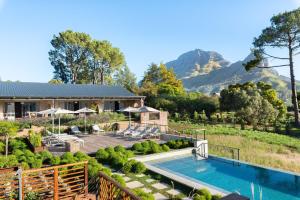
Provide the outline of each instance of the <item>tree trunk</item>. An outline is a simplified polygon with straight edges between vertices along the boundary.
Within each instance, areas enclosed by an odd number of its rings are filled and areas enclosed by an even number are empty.
[[[7,158],[8,154],[8,138],[9,138],[7,134],[5,137],[6,145],[5,149],[6,148],[5,150],[5,154]]]
[[[100,84],[103,85],[104,85],[104,70],[100,70],[99,74],[100,78],[99,76],[100,80]]]
[[[292,43],[290,37],[289,39],[289,57],[290,73],[291,83],[292,97],[292,101],[294,109],[294,112],[295,124],[298,128],[300,126],[299,117],[299,110],[298,105],[297,94],[295,82],[294,70],[293,61],[293,50],[291,44]]]

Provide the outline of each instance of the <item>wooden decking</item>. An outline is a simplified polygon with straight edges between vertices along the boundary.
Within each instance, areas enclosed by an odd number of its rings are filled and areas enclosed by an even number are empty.
[[[143,141],[147,139],[135,139],[135,138],[119,136],[112,133],[108,133],[104,134],[97,135],[91,134],[93,135],[80,136],[80,138],[84,140],[84,145],[80,150],[88,154],[95,153],[99,148],[103,148],[111,146],[112,147],[119,145],[121,145],[125,147],[130,147],[135,143]],[[160,140],[158,139],[155,140],[159,143],[160,143]]]

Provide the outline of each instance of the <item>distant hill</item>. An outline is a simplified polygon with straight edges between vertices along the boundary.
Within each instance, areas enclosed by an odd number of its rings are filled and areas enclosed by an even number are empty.
[[[279,92],[281,98],[288,102],[290,98],[290,91],[286,89],[290,87],[289,78],[278,74],[274,69],[265,69],[257,68],[247,72],[242,65],[244,63],[252,59],[252,55],[247,56],[244,60],[235,62],[231,64],[219,53],[212,51],[205,51],[198,49],[183,54],[173,61],[167,62],[166,65],[169,68],[174,68],[174,72],[176,73],[178,78],[182,79],[185,87],[188,91],[199,91],[207,94],[218,93],[229,85],[239,83],[244,83],[250,81],[256,82],[261,81],[269,83]],[[266,60],[263,65],[268,67],[268,63]],[[296,84],[300,89],[300,81]]]
[[[200,49],[196,49],[192,51],[190,51],[179,56],[176,60],[166,63],[167,68],[168,67],[172,67],[179,78],[195,76],[199,75],[206,74],[216,69],[222,68],[227,66],[231,63],[230,62],[224,59],[222,55],[216,52],[212,51],[204,51]]]

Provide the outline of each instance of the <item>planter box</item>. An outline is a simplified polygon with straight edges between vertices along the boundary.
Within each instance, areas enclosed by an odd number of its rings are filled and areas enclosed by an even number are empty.
[[[42,144],[42,146],[38,147],[34,147],[31,143],[29,139],[26,137],[25,140],[26,143],[32,152],[37,153],[38,153],[42,151],[47,150],[47,147]]]

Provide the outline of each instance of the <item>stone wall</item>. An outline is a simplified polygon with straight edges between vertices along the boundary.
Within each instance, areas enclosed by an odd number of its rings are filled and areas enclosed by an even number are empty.
[[[159,126],[161,131],[163,132],[167,132],[168,130],[168,112],[164,111],[161,111],[159,114],[159,119],[153,120],[152,120],[149,118],[150,114],[149,112],[145,113],[141,113],[140,119],[140,123],[143,124],[152,124],[157,125]]]

